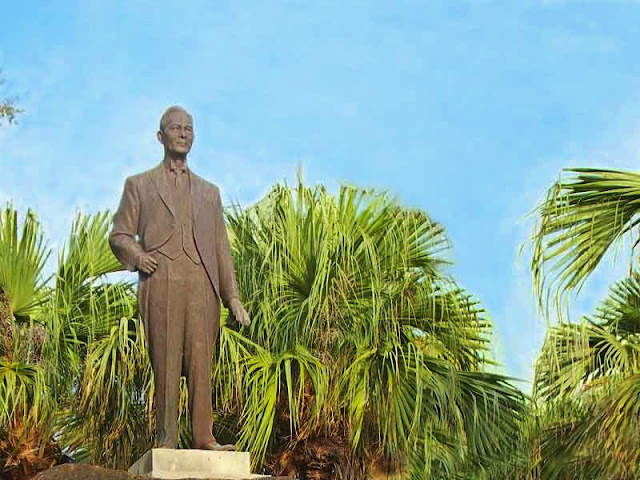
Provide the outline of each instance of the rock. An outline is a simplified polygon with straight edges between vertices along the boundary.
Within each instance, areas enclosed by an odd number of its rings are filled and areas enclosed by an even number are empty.
[[[70,464],[64,464],[44,471],[35,476],[33,480],[149,480],[141,476],[131,475],[126,472],[88,465]]]
[[[64,464],[41,472],[32,479],[35,480],[149,480],[149,477],[135,475],[122,471],[87,465],[73,464]],[[288,477],[270,477],[274,480],[281,479],[293,480]],[[193,480],[191,479],[182,479],[185,480]]]

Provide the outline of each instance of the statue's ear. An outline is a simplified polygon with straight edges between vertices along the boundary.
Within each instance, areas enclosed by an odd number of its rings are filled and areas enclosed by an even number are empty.
[[[163,132],[159,130],[158,130],[157,134],[157,138],[160,143],[164,143],[163,140]]]

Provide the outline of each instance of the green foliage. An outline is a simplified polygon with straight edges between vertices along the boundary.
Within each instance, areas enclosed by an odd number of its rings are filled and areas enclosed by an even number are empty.
[[[236,208],[228,214],[229,230],[239,286],[253,322],[248,330],[223,322],[212,368],[217,435],[251,451],[255,466],[304,478],[364,478],[375,469],[413,478],[503,478],[506,471],[525,468],[524,447],[513,452],[514,441],[526,443],[520,432],[526,421],[525,398],[505,377],[488,372],[491,326],[478,302],[446,273],[448,243],[442,227],[422,212],[403,208],[385,194],[343,186],[335,197],[321,187],[311,188],[300,183],[294,188],[277,184],[261,202],[245,210]],[[8,294],[32,285],[22,297],[31,318],[11,338],[12,361],[7,354],[1,393],[5,415],[46,412],[48,433],[42,434],[49,442],[54,435],[58,443],[78,459],[124,469],[151,445],[154,429],[152,376],[136,302],[134,284],[109,276],[121,268],[108,247],[109,213],[78,216],[60,256],[53,280],[45,285],[41,266],[46,256],[37,224],[21,236],[37,239],[19,244],[20,256],[37,260],[20,282],[15,281]],[[188,397],[183,384],[180,405],[180,445],[188,445]],[[0,258],[10,248],[0,241]]]
[[[421,212],[404,209],[386,195],[344,186],[334,198],[322,187],[311,188],[299,183],[295,189],[278,185],[260,202],[248,210],[234,209],[228,216],[239,284],[253,320],[247,339],[223,327],[215,377],[218,407],[222,412],[243,404],[238,445],[250,448],[258,464],[264,457],[274,471],[310,474],[301,463],[317,464],[317,457],[297,453],[311,442],[324,443],[326,450],[340,444],[342,451],[324,468],[338,478],[358,478],[377,462],[395,462],[395,470],[405,470],[416,478],[446,477],[462,468],[473,469],[493,459],[505,458],[524,408],[523,396],[502,377],[481,371],[487,362],[490,327],[476,301],[456,285],[444,271],[448,243],[441,226]]]
[[[613,285],[609,296],[592,316],[584,317],[580,323],[561,323],[550,328],[536,366],[535,396],[541,407],[537,413],[539,421],[536,436],[539,453],[537,468],[540,478],[563,479],[638,478],[640,459],[637,452],[640,358],[640,276],[633,268],[630,276]],[[540,219],[534,238],[533,274],[541,304],[546,309],[553,302],[559,311],[565,306],[568,294],[579,289],[609,251],[625,239],[632,239],[640,218],[640,175],[628,172],[590,169],[572,169],[570,177],[562,179],[552,186],[546,199],[539,208]]]
[[[26,352],[31,345],[25,345],[28,340],[24,334],[26,326],[19,325],[16,319],[28,320],[28,315],[33,315],[45,300],[47,291],[42,278],[42,271],[48,255],[38,221],[32,211],[27,212],[20,229],[17,212],[9,204],[0,215],[0,292],[3,302],[0,323],[4,344],[0,350],[0,424],[7,424],[13,421],[30,419],[36,423],[46,417],[47,387],[43,380],[43,372],[40,367],[27,361],[29,356]]]
[[[0,101],[0,127],[5,119],[9,125],[10,125],[16,122],[16,118],[19,114],[23,113],[23,110],[16,106],[14,98],[5,98]],[[4,84],[4,79],[0,77],[0,85]]]
[[[60,441],[80,458],[111,467],[126,467],[150,446],[149,414],[153,392],[149,390],[152,376],[146,353],[143,333],[137,310],[135,291],[132,284],[124,281],[108,282],[106,276],[122,268],[111,252],[107,241],[111,220],[107,211],[90,216],[79,214],[74,223],[68,240],[60,253],[53,291],[43,313],[43,318],[50,335],[46,348],[47,371],[52,374],[61,407],[59,418]],[[62,373],[64,381],[58,381]]]
[[[28,471],[27,465],[36,464],[44,456],[51,454],[50,437],[54,407],[43,367],[38,362],[43,340],[31,317],[38,314],[41,306],[46,300],[47,290],[41,274],[48,255],[40,227],[34,214],[28,211],[20,227],[17,213],[10,204],[0,214],[0,333],[2,337],[0,344],[0,474],[11,468]]]
[[[572,469],[582,472],[582,478],[638,478],[640,458],[636,452],[638,421],[640,358],[640,318],[638,307],[640,300],[640,276],[634,272],[630,277],[614,284],[609,295],[593,317],[586,317],[581,324],[561,324],[550,330],[536,368],[536,386],[538,399],[549,404],[560,403],[564,410],[549,430],[545,443],[554,443],[545,449],[546,478],[565,478]]]
[[[80,390],[82,394],[78,402],[62,416],[60,436],[63,443],[93,464],[115,467],[129,466],[153,446],[150,410],[153,396],[153,378],[147,354],[144,333],[140,322],[123,317],[118,324],[112,326],[109,333],[91,344],[85,360],[85,369]]]
[[[111,221],[108,212],[91,215],[78,215],[73,225],[69,238],[60,253],[53,288],[43,312],[42,319],[49,333],[49,340],[46,347],[47,358],[50,363],[48,370],[54,372],[64,372],[66,379],[77,378],[81,370],[89,348],[92,343],[109,334],[113,326],[117,325],[122,317],[133,318],[138,314],[133,285],[129,282],[106,282],[106,275],[120,270],[121,266],[110,250],[107,240]],[[62,383],[62,391],[66,390],[68,386]]]
[[[24,111],[17,107],[16,106],[13,100],[5,100],[0,103],[0,126],[5,118],[10,125],[16,122],[16,116]]]
[[[47,400],[47,386],[43,379],[42,370],[37,366],[16,361],[10,362],[6,358],[0,359],[0,424],[6,425],[17,419],[36,423],[42,420],[42,417],[48,414],[45,409]]]
[[[112,385],[114,377],[123,380],[131,378],[129,364],[118,364],[115,376],[106,378],[103,371],[95,367],[95,353],[112,335],[122,316],[132,320],[125,324],[135,331],[138,324],[135,297],[132,284],[123,281],[107,282],[104,276],[121,268],[106,244],[111,215],[102,213],[91,216],[78,215],[67,243],[60,256],[57,271],[50,283],[42,274],[49,252],[44,245],[43,235],[34,213],[28,212],[20,229],[16,212],[9,204],[0,216],[0,286],[6,298],[8,317],[4,317],[5,348],[0,349],[0,424],[7,426],[0,431],[0,463],[27,473],[30,465],[48,466],[55,458],[46,461],[46,456],[59,455],[51,444],[54,435],[65,447],[98,456],[97,452],[111,452],[110,443],[114,441],[113,431],[121,426],[107,408],[118,407],[127,419],[117,418],[125,423],[132,422],[133,402],[104,402],[109,396],[92,397],[95,403],[87,407],[86,400],[92,378],[103,374],[101,387],[106,388]],[[133,443],[140,446],[140,439],[136,430]],[[122,455],[114,448],[113,456]],[[72,425],[77,427],[72,435],[70,431]],[[78,434],[86,434],[78,442]]]
[[[561,179],[550,188],[546,198],[537,209],[539,220],[533,238],[534,253],[532,259],[532,269],[537,293],[546,308],[552,302],[561,307],[566,294],[579,288],[599,264],[607,251],[633,232],[640,223],[640,173],[582,168],[566,170],[573,175]]]
[[[27,317],[34,314],[36,310],[45,300],[47,293],[42,273],[49,255],[39,223],[34,213],[28,210],[20,226],[17,212],[11,205],[7,205],[0,214],[0,290],[6,293],[10,309],[9,315],[17,317]]]

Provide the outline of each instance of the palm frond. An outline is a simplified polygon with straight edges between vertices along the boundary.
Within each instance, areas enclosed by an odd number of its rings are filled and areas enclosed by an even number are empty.
[[[481,373],[490,362],[489,347],[491,328],[478,302],[446,275],[448,241],[441,226],[423,212],[405,209],[384,193],[344,186],[334,197],[322,187],[306,187],[299,178],[296,188],[277,185],[263,200],[246,211],[236,207],[228,215],[239,284],[254,322],[245,341],[223,328],[215,376],[220,383],[217,399],[244,398],[243,431],[253,435],[240,438],[261,459],[273,443],[280,444],[277,465],[292,465],[302,442],[326,442],[326,451],[334,451],[330,445],[344,445],[343,463],[329,467],[335,472],[360,471],[363,457],[373,462],[394,459],[398,469],[413,469],[416,476],[455,471],[464,463],[491,453],[496,459],[506,450],[524,407],[524,398],[502,377]],[[301,404],[311,413],[323,402],[322,422],[313,422],[314,415],[302,415]],[[327,370],[327,381],[309,380],[314,371]],[[300,348],[315,360],[301,361]],[[297,393],[307,397],[303,403],[293,401]],[[232,402],[226,401],[218,408],[232,410]],[[251,389],[241,392],[238,387],[250,381]],[[260,391],[262,396],[252,399],[250,392]],[[466,414],[476,421],[464,423]]]
[[[581,168],[566,170],[570,175],[558,181],[550,188],[545,199],[537,208],[538,220],[532,240],[533,246],[532,269],[536,291],[546,312],[552,303],[562,309],[566,294],[578,290],[600,263],[605,254],[617,243],[624,238],[631,235],[640,222],[640,174],[620,171]]]
[[[44,380],[44,375],[42,369],[35,365],[14,361],[8,361],[0,358],[0,424],[8,424],[17,418],[24,422],[30,421],[36,423],[43,421],[50,412],[47,403],[49,399],[47,393],[48,387]]]
[[[124,281],[106,282],[106,274],[118,271],[121,267],[113,255],[108,244],[110,217],[108,211],[92,215],[78,215],[74,223],[69,239],[61,251],[54,288],[48,303],[44,306],[43,319],[50,333],[47,356],[52,363],[50,370],[66,372],[68,378],[74,378],[80,373],[81,365],[91,342],[109,334],[113,326],[119,324],[121,318],[133,318],[137,313],[137,302],[133,284]]]
[[[18,317],[27,317],[33,314],[36,308],[42,304],[45,300],[47,292],[45,288],[46,280],[43,276],[43,270],[50,252],[46,246],[40,224],[34,212],[28,210],[20,226],[18,213],[10,203],[0,212],[0,291],[4,291],[8,297],[11,313]]]
[[[88,354],[79,397],[74,409],[66,412],[60,435],[62,440],[71,450],[86,449],[92,462],[115,468],[127,468],[152,445],[152,424],[150,420],[150,409],[153,396],[153,377],[147,353],[144,333],[140,320],[123,317],[118,324],[113,326],[109,334],[91,344]]]

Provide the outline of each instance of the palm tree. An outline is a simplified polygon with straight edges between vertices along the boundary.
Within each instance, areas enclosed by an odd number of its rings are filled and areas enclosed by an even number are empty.
[[[550,329],[537,364],[535,379],[535,397],[551,415],[539,434],[544,459],[540,466],[544,471],[543,478],[571,478],[576,471],[582,472],[580,478],[637,478],[640,471],[640,456],[637,452],[640,374],[640,275],[634,272],[630,277],[614,284],[608,297],[593,316],[587,316],[578,324],[560,324]]]
[[[478,471],[501,458],[508,464],[510,446],[523,411],[523,396],[502,376],[487,372],[490,325],[476,300],[459,287],[445,271],[448,244],[443,228],[422,212],[403,208],[385,194],[343,186],[335,197],[321,187],[309,188],[300,181],[295,189],[277,184],[261,202],[246,210],[235,209],[228,215],[239,284],[254,322],[245,335],[223,326],[214,372],[217,410],[222,417],[239,418],[238,445],[253,451],[256,465],[264,460],[272,473],[296,473],[302,478],[364,478],[373,466],[405,473],[413,478],[441,478]]]
[[[7,469],[27,475],[39,466],[46,465],[48,459],[55,455],[49,438],[51,421],[51,404],[43,369],[38,363],[42,346],[41,330],[33,318],[46,298],[47,291],[42,274],[49,252],[44,242],[40,226],[33,212],[28,211],[20,226],[17,213],[10,204],[0,214],[0,464],[1,472]]]
[[[571,292],[578,291],[608,251],[626,239],[633,240],[633,234],[640,221],[640,174],[620,171],[581,168],[566,170],[571,174],[559,180],[549,189],[546,199],[536,208],[539,218],[533,238],[533,255],[531,264],[536,290],[543,306],[547,307],[552,303],[561,306]]]
[[[579,323],[560,323],[550,328],[536,367],[534,396],[541,405],[541,424],[538,446],[542,456],[539,466],[543,478],[637,478],[640,459],[637,453],[639,390],[638,334],[640,330],[640,278],[633,261],[631,275],[613,285],[609,296],[593,316],[587,316]],[[533,238],[534,248],[532,267],[537,293],[546,314],[553,305],[559,310],[565,308],[570,294],[579,290],[607,253],[626,239],[632,239],[640,218],[640,174],[612,170],[572,169],[570,176],[561,179],[553,185],[538,211],[540,218]]]
[[[151,420],[152,379],[133,283],[120,279],[109,281],[108,275],[121,270],[121,265],[113,255],[107,241],[112,217],[107,211],[90,216],[79,215],[74,223],[69,239],[61,252],[52,295],[43,316],[51,336],[47,353],[49,371],[63,372],[66,381],[60,382],[59,397],[61,408],[59,414],[59,435],[61,443],[79,459],[110,467],[128,467],[151,446],[152,425]]]
[[[136,323],[135,301],[130,283],[120,281],[108,282],[104,276],[121,268],[106,244],[110,216],[107,212],[91,216],[78,215],[68,241],[60,256],[56,273],[50,281],[42,275],[49,254],[40,226],[33,212],[27,212],[20,229],[16,210],[9,204],[0,218],[0,295],[3,299],[1,324],[4,341],[0,350],[0,466],[9,478],[26,478],[37,470],[48,467],[60,457],[60,448],[73,449],[78,447],[77,437],[69,439],[68,428],[80,415],[78,392],[83,392],[85,364],[98,343],[126,318]],[[92,452],[104,450],[105,440],[100,431],[94,431],[93,435],[84,437],[80,443],[81,447]],[[108,424],[110,412],[106,404],[94,415],[103,417],[103,424]],[[129,372],[122,365],[117,375]],[[111,428],[119,427],[116,421]]]

